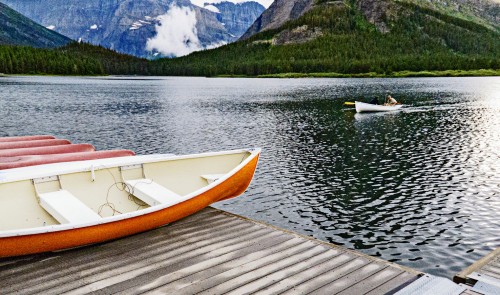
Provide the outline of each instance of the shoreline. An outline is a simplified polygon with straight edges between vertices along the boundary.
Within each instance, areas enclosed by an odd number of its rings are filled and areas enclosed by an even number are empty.
[[[386,73],[377,73],[373,72],[357,74],[327,73],[287,73],[263,75],[255,76],[258,78],[402,78],[425,77],[477,77],[500,76],[500,69],[482,69],[478,70],[457,70],[435,71],[420,71],[416,72],[412,71],[402,71],[385,74]]]
[[[43,76],[66,77],[195,77],[218,78],[265,78],[276,79],[299,78],[403,78],[426,77],[432,77],[436,78],[443,77],[496,77],[500,76],[500,69],[482,69],[478,70],[456,70],[434,71],[403,71],[388,73],[380,73],[372,72],[356,74],[345,74],[332,72],[320,73],[285,73],[258,75],[254,76],[244,75],[236,75],[226,74],[210,76],[198,76],[156,75],[117,75],[68,75],[46,74],[8,74],[0,73],[0,78],[22,76]]]

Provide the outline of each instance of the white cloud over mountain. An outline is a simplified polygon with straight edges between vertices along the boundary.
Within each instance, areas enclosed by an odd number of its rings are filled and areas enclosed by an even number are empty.
[[[167,14],[158,17],[160,24],[156,26],[157,35],[153,38],[149,39],[146,46],[147,50],[151,51],[155,50],[166,56],[184,56],[194,51],[201,50],[202,47],[198,38],[196,26],[197,21],[195,11],[186,7],[171,6]]]
[[[217,3],[224,2],[241,3],[248,2],[252,1],[260,3],[262,5],[267,8],[271,5],[274,0],[191,0],[191,3],[200,7],[204,7],[204,4],[207,3]]]

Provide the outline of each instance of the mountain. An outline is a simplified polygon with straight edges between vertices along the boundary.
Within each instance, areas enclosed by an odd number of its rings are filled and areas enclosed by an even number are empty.
[[[482,24],[490,28],[500,31],[500,0],[431,0],[426,2],[417,0],[412,0],[412,1],[425,7],[435,9],[453,16]]]
[[[499,4],[491,1],[477,0],[482,6],[467,5],[455,6],[442,0],[440,5],[429,5],[433,1],[371,0],[350,0],[340,1],[318,0],[311,2],[297,0],[289,2],[278,0],[270,10],[262,15],[258,32],[245,39],[215,49],[196,52],[180,58],[149,60],[119,54],[104,48],[82,43],[73,43],[57,49],[37,49],[26,47],[0,46],[0,73],[90,74],[190,75],[199,76],[233,75],[268,76],[370,76],[450,75],[478,74],[500,75],[500,34],[496,20]],[[209,20],[219,23],[227,31],[222,24],[221,9],[212,4],[197,8],[187,7],[172,7],[167,14],[154,17],[161,25],[155,26],[156,36],[145,43],[153,49],[168,36],[187,37],[180,46],[196,48],[201,40],[200,32],[185,30],[205,21],[196,18],[197,11],[209,11],[213,17]],[[145,15],[143,21],[125,25],[129,31],[138,31],[153,24],[146,24],[156,14]],[[177,27],[164,26],[175,15],[183,17],[174,19]],[[286,15],[284,22],[277,15]],[[134,5],[147,0],[135,0]],[[204,26],[211,28],[207,20]]]
[[[262,5],[256,2],[251,1],[237,4],[230,2],[223,2],[212,4],[210,5],[216,8],[217,16],[218,21],[222,23],[228,31],[233,37],[230,41],[235,41],[241,37],[264,11],[266,9]],[[204,7],[211,7],[208,5]]]
[[[350,0],[340,1],[318,0],[276,0],[262,15],[239,41],[216,49],[192,54],[178,59],[161,61],[166,72],[182,75],[263,75],[285,73],[332,73],[354,75],[372,73],[376,75],[390,75],[395,72],[406,71],[427,71],[500,69],[500,36],[499,23],[494,20],[498,17],[499,2],[483,0],[472,0],[473,4],[460,0],[403,1],[399,0]]]
[[[84,1],[72,0],[0,0],[27,16],[45,26],[73,39],[100,45],[116,51],[140,57],[173,56],[184,55],[192,51],[216,47],[238,39],[245,30],[251,25],[264,9],[261,5],[254,2],[248,2],[237,4],[223,2],[215,5],[206,4],[207,8],[194,5],[188,0],[88,0]],[[219,7],[220,11],[209,8]]]
[[[275,0],[270,6],[252,25],[242,36],[241,39],[246,39],[262,31],[279,28],[288,21],[297,19],[312,8],[314,6],[315,0],[297,0],[293,1],[287,0]]]
[[[44,48],[48,48],[62,46],[70,42],[70,39],[62,35],[47,29],[22,15],[0,2],[0,45],[20,45]]]
[[[412,2],[416,4],[420,7],[431,9],[453,16],[478,23],[500,31],[500,0],[429,0],[425,1],[417,0],[408,0],[405,2]],[[278,28],[288,21],[294,20],[305,14],[314,7],[325,5],[323,4],[337,5],[346,1],[308,0],[276,0],[272,4],[256,21],[242,37],[242,39],[246,39],[262,31]],[[386,1],[366,0],[364,1],[356,1],[359,9],[363,11],[365,15],[376,14],[382,12],[386,12]]]

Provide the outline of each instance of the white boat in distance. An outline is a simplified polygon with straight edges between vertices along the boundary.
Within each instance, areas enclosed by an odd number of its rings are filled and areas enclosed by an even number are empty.
[[[356,111],[359,113],[364,112],[381,112],[394,111],[402,108],[404,106],[402,105],[389,106],[381,105],[377,105],[356,101],[355,104]]]

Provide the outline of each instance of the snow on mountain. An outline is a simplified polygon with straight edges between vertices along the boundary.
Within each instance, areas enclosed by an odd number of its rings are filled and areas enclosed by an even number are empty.
[[[220,13],[219,9],[213,5],[206,5],[204,8],[216,13]]]
[[[0,4],[0,45],[7,45],[28,46],[42,48],[52,48],[65,45],[72,40],[54,31],[55,27],[51,25],[42,26],[7,6],[1,3]]]
[[[239,4],[247,2],[256,2],[267,8],[275,1],[273,0],[191,0],[191,3],[195,5],[203,8],[207,4],[218,4],[224,2],[229,2],[237,4]]]
[[[211,48],[237,40],[266,8],[256,2],[244,1],[240,4],[230,2],[214,1],[206,6],[193,5],[190,0],[88,0],[84,1],[74,0],[0,0],[35,21],[75,40],[79,40],[106,47],[120,52],[137,56],[153,58],[161,56],[174,56],[186,54],[196,50]],[[186,28],[178,23],[169,21],[183,16],[179,14],[188,14],[195,17],[194,22],[187,22],[190,26]],[[173,7],[180,8],[173,17],[165,17]],[[183,47],[178,51],[174,49]]]

